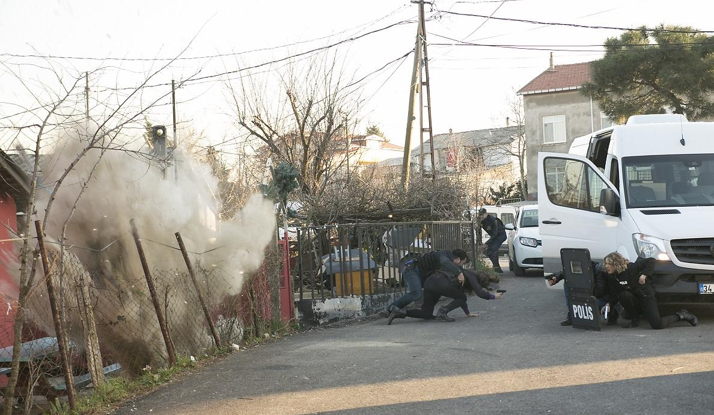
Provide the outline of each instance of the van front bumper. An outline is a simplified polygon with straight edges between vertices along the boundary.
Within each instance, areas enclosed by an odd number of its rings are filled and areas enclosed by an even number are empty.
[[[675,299],[679,297],[683,300],[692,300],[695,302],[714,302],[714,295],[699,295],[699,283],[714,283],[714,270],[703,270],[680,267],[669,261],[658,261],[652,277],[653,281],[653,287],[659,297],[671,299]]]

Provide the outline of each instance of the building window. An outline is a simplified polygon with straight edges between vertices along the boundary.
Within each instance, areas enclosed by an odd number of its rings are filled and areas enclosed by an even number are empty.
[[[565,115],[557,115],[555,116],[549,116],[543,117],[543,131],[544,143],[548,144],[551,143],[560,143],[566,141],[565,122]]]
[[[612,126],[616,124],[616,123],[611,120],[605,113],[601,112],[600,114],[601,122],[601,129],[607,128]]]
[[[551,191],[555,193],[561,193],[563,190],[564,181],[565,177],[565,167],[562,165],[557,165],[553,163],[546,163],[546,183],[550,192]]]

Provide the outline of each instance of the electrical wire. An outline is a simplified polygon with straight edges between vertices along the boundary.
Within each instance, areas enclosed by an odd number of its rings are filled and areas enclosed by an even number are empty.
[[[207,60],[225,57],[234,57],[258,52],[262,52],[285,48],[319,41],[335,37],[342,34],[373,25],[395,14],[406,7],[408,5],[403,5],[384,16],[374,20],[333,34],[307,40],[294,42],[286,44],[275,46],[260,48],[237,52],[221,53],[216,54],[190,57],[178,57],[170,58],[158,57],[154,58],[109,57],[72,56],[32,54],[0,53],[0,56],[15,58],[57,59],[91,61],[114,61],[137,62],[179,61],[202,60]]]
[[[693,34],[710,34],[714,33],[714,30],[692,30],[676,29],[656,28],[652,29],[646,28],[628,28],[611,26],[597,25],[588,25],[572,23],[550,22],[538,21],[534,20],[500,17],[496,17],[487,15],[467,13],[447,11],[442,11],[439,13],[459,16],[483,18],[489,20],[493,20],[514,22],[550,26],[558,26],[578,28],[589,29],[608,30],[631,31],[657,32],[668,33]]]
[[[596,44],[548,44],[532,44],[528,45],[508,44],[492,44],[468,42],[435,33],[430,33],[430,35],[449,40],[456,43],[430,43],[431,46],[469,46],[499,48],[527,50],[539,50],[562,51],[569,52],[573,51],[580,52],[598,52],[591,49],[575,49],[578,48],[604,48],[613,46],[614,45]],[[626,44],[616,45],[626,48],[633,48],[630,50],[644,50],[648,48],[680,47],[691,46],[702,46],[713,45],[712,43],[704,42],[684,42],[682,43],[650,44]]]

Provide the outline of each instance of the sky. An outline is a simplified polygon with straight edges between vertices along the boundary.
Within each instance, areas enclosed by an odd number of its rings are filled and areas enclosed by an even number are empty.
[[[180,0],[122,1],[86,0],[0,0],[0,60],[10,65],[48,62],[40,58],[9,55],[54,55],[51,61],[82,73],[104,65],[113,68],[93,76],[90,82],[94,95],[111,88],[136,86],[148,72],[166,62],[157,59],[178,56],[197,59],[180,60],[151,80],[162,93],[170,90],[171,79],[213,75],[280,59],[375,30],[397,22],[417,19],[416,4],[395,0],[364,0],[357,2],[331,0],[193,1]],[[701,30],[714,30],[710,17],[713,6],[708,1],[604,0],[596,2],[549,0],[437,0],[426,8],[433,128],[434,134],[505,126],[508,101],[514,99],[516,91],[547,68],[551,49],[556,65],[596,60],[602,56],[602,44],[607,37],[618,36],[622,31],[536,25],[440,13],[444,11],[531,20],[629,28],[662,24],[688,25]],[[412,56],[397,60],[413,48],[417,24],[408,22],[329,49],[337,53],[344,72],[356,80],[372,74],[358,84],[363,104],[358,132],[375,123],[393,144],[404,144]],[[240,136],[235,124],[224,76],[184,85],[177,93],[177,113],[182,125],[203,133],[205,143],[217,144],[229,152]],[[4,104],[11,101],[27,99],[6,76],[0,76],[0,115],[12,112]],[[154,124],[171,124],[170,97],[149,114]],[[452,39],[493,46],[448,46]],[[274,70],[279,64],[259,68],[262,72]],[[106,61],[74,58],[121,58]],[[23,74],[31,74],[31,69],[23,69]],[[261,52],[241,53],[263,48]]]

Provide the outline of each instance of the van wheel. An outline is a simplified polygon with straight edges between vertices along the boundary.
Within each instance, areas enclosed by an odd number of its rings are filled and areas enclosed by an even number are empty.
[[[513,271],[516,276],[525,276],[525,268],[520,267],[517,262],[517,260],[514,253],[513,267]]]

